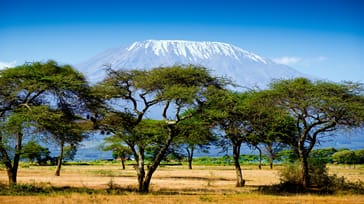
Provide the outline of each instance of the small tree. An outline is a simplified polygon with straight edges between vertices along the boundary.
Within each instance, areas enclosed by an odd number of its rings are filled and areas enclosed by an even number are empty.
[[[118,157],[121,161],[122,169],[125,170],[125,161],[133,155],[133,153],[129,147],[130,146],[127,146],[122,138],[123,138],[123,136],[116,134],[110,136],[105,138],[103,143],[100,146],[103,151],[112,151],[112,154],[113,158],[117,159]]]
[[[333,161],[338,162],[336,163],[347,164],[353,164],[357,163],[358,159],[358,158],[354,151],[348,150],[345,150],[337,152],[332,155]]]
[[[49,140],[55,143],[59,146],[59,154],[57,160],[57,165],[55,173],[55,176],[60,176],[61,167],[62,167],[63,158],[65,154],[65,149],[64,149],[67,144],[71,146],[70,151],[71,155],[76,153],[76,147],[83,139],[87,135],[83,134],[88,130],[91,129],[91,124],[83,120],[75,120],[77,119],[64,114],[64,112],[60,111],[52,111],[48,115],[56,114],[61,116],[53,119],[54,120],[48,121],[46,117],[39,126],[48,137],[48,141]]]
[[[312,150],[311,155],[310,153],[310,158],[315,158],[317,162],[320,162],[325,164],[329,163],[333,163],[333,154],[334,154],[338,151],[334,148],[325,148],[321,149],[316,149]]]
[[[71,144],[69,145],[64,147],[64,151],[63,156],[64,160],[72,160],[70,161],[74,160],[75,156],[77,152],[77,146],[73,144]]]
[[[357,157],[358,161],[358,164],[364,164],[364,149],[358,149],[360,150],[356,150],[355,153]]]
[[[22,156],[23,157],[27,159],[32,163],[36,160],[39,164],[45,159],[49,157],[50,152],[49,149],[42,146],[35,141],[33,140],[32,140],[23,146],[22,151],[23,151]]]
[[[206,122],[201,119],[202,116],[195,115],[195,116],[185,120],[180,123],[177,127],[178,137],[176,143],[180,148],[184,148],[187,154],[188,168],[192,170],[192,162],[194,154],[196,150],[207,152],[210,144],[217,141],[217,137],[210,131],[210,125]],[[189,112],[193,110],[190,110],[184,114],[189,114]]]

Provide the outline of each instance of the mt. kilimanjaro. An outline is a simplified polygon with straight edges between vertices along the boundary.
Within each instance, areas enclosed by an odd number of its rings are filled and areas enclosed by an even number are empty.
[[[230,78],[234,83],[240,86],[247,87],[257,86],[261,88],[265,87],[270,83],[272,79],[287,79],[307,76],[285,65],[278,64],[267,58],[262,57],[232,45],[218,42],[204,42],[173,40],[148,40],[144,41],[136,42],[125,48],[120,48],[110,49],[94,57],[89,60],[75,66],[87,76],[90,81],[94,83],[102,80],[105,75],[104,66],[110,66],[114,69],[148,69],[156,67],[165,66],[193,64],[203,66],[212,71],[211,73],[216,76],[222,76]]]

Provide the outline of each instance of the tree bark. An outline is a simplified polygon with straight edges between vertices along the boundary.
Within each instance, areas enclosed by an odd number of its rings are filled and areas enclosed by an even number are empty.
[[[2,144],[3,143],[0,144],[0,148],[2,157],[2,161],[4,164],[6,168],[8,177],[8,182],[10,187],[14,187],[12,186],[16,185],[16,174],[13,173],[13,168],[12,163],[6,150],[3,148]],[[0,134],[0,143],[1,141],[2,142],[2,138]]]
[[[261,149],[257,146],[256,148],[258,149],[259,153],[259,163],[258,168],[261,169],[262,169],[262,153]]]
[[[15,186],[17,183],[17,173],[20,159],[22,147],[22,142],[23,136],[22,132],[19,131],[17,134],[16,141],[15,152],[13,161],[13,165],[10,158],[6,150],[3,145],[2,136],[0,132],[0,149],[2,157],[2,160],[4,164],[6,167],[8,178],[9,185],[11,188]]]
[[[138,183],[138,190],[139,192],[143,192],[143,185],[145,176],[144,163],[144,148],[143,148],[139,146],[138,149],[138,163],[136,167]]]
[[[241,143],[237,143],[239,144],[233,144],[233,157],[235,168],[237,181],[236,182],[236,187],[243,187],[245,184],[245,180],[243,178],[242,172],[239,161],[240,151]]]
[[[305,157],[304,155],[301,159],[302,176],[302,184],[304,188],[306,188],[310,186],[310,179],[308,163],[306,155]]]
[[[188,160],[188,165],[189,169],[192,169],[192,161],[194,152],[194,148],[192,146],[190,151],[188,147],[186,148],[188,155],[187,154]]]
[[[140,172],[141,170],[144,172],[143,176],[139,175],[138,176],[139,188],[139,192],[144,193],[148,193],[149,191],[150,182],[154,173],[158,167],[160,163],[164,157],[175,135],[174,128],[175,127],[169,127],[169,135],[165,145],[162,147],[155,157],[152,164],[151,165],[148,170],[147,174],[145,174],[144,169],[144,165],[143,166],[143,169],[139,169]],[[143,153],[143,164],[144,164],[144,152]],[[141,157],[139,157],[139,164],[140,163]]]
[[[301,179],[302,185],[305,189],[306,188],[310,186],[310,180],[308,162],[308,151],[310,150],[306,150],[304,144],[307,137],[304,133],[303,135],[301,135],[298,141],[298,153],[301,165],[301,169],[302,177]]]
[[[122,169],[125,170],[125,158],[121,158],[121,161]]]
[[[57,167],[55,172],[55,176],[60,176],[60,173],[62,164],[64,149],[64,140],[62,140],[60,144],[60,153],[57,160]]]
[[[17,134],[17,143],[15,148],[15,152],[13,164],[12,168],[8,169],[9,185],[12,186],[16,185],[17,181],[17,173],[20,159],[22,147],[22,140],[23,136],[22,132],[19,131]]]

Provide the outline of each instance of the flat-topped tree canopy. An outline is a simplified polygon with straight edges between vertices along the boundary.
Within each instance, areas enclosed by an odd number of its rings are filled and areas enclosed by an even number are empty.
[[[309,154],[316,144],[322,137],[327,137],[326,133],[335,131],[340,128],[345,128],[350,129],[364,126],[364,101],[363,88],[362,84],[349,82],[341,83],[335,83],[323,81],[313,81],[303,78],[296,78],[298,79],[276,81],[271,84],[270,95],[276,102],[276,105],[287,110],[295,120],[296,125],[298,132],[294,139],[295,143],[291,144],[298,152],[302,167],[303,175],[302,182],[305,187],[310,185],[307,159]]]

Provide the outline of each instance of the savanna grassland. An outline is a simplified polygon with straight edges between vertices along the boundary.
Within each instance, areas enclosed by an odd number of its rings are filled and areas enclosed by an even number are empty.
[[[34,193],[17,193],[0,196],[0,204],[33,203],[75,203],[79,204],[88,203],[364,203],[364,195],[354,194],[321,195],[313,194],[281,194],[264,192],[259,189],[265,187],[280,183],[279,170],[283,166],[278,166],[272,170],[265,166],[260,170],[254,165],[243,165],[243,171],[246,182],[246,186],[242,188],[235,188],[235,171],[233,166],[207,166],[197,165],[190,171],[186,165],[178,166],[161,166],[153,177],[149,194],[139,194],[135,192],[137,182],[135,170],[131,164],[123,171],[118,163],[105,162],[91,165],[64,165],[60,178],[54,175],[55,166],[35,166],[23,164],[19,170],[18,181],[25,188],[34,188]],[[329,172],[344,177],[349,181],[354,181],[364,180],[364,166],[354,166],[329,165]],[[7,177],[5,169],[0,169],[0,183],[7,184]],[[42,189],[47,189],[44,193]],[[27,191],[32,192],[32,189]]]

